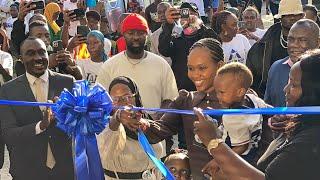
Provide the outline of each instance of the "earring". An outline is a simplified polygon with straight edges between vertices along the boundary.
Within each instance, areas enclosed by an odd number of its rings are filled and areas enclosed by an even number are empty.
[[[225,30],[223,34],[225,36],[227,36],[228,34]]]

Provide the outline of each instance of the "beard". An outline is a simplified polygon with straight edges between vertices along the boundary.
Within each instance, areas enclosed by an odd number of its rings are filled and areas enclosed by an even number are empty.
[[[137,47],[135,47],[131,44],[127,44],[127,50],[129,51],[133,54],[141,54],[144,50],[144,44],[141,44]]]

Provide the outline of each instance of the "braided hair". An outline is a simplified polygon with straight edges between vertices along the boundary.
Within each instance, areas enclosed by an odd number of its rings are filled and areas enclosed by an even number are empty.
[[[202,48],[207,48],[209,51],[211,55],[211,59],[217,63],[221,61],[224,61],[224,55],[221,43],[217,40],[212,38],[204,38],[194,43],[190,49],[190,53],[193,49],[201,47]]]
[[[222,24],[226,24],[226,23],[228,16],[232,15],[232,13],[228,11],[223,11],[216,13],[212,16],[211,27],[217,34],[220,34],[222,31]]]

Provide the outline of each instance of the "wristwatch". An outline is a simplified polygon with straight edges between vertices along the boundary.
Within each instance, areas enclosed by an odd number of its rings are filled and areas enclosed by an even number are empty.
[[[224,140],[222,139],[212,139],[211,141],[210,139],[209,145],[208,143],[207,149],[210,155],[212,155],[210,151],[212,149],[213,149],[217,148],[220,143],[224,142]]]

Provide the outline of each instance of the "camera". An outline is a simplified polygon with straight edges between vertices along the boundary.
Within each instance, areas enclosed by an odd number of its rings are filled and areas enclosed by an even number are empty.
[[[182,8],[184,9],[180,9],[180,14],[181,18],[189,18],[190,14],[190,12],[188,8]]]
[[[247,26],[245,21],[239,21],[238,24],[239,29],[247,29]]]
[[[73,9],[75,10],[71,10],[74,11],[69,15],[71,16],[76,15],[77,18],[83,18],[85,15],[85,11],[81,9]]]
[[[57,41],[53,41],[52,44],[53,50],[55,53],[61,50],[63,50],[63,47],[62,40],[55,40]]]

